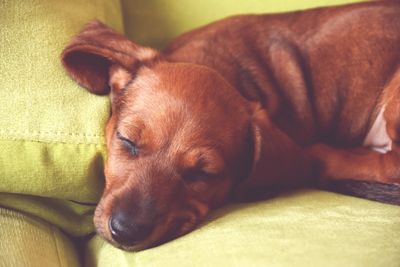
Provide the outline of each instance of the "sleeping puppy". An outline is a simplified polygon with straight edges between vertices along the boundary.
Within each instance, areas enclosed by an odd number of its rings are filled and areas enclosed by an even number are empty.
[[[106,128],[108,156],[105,169],[106,187],[96,210],[94,221],[98,233],[112,244],[127,250],[138,250],[154,246],[189,232],[203,219],[210,210],[234,199],[247,200],[266,196],[276,191],[307,185],[338,183],[351,185],[347,189],[360,196],[395,203],[400,202],[400,155],[398,145],[400,138],[400,1],[378,1],[332,8],[324,8],[285,14],[236,16],[206,26],[178,37],[163,53],[136,44],[97,21],[89,23],[63,51],[62,62],[69,75],[93,94],[111,94],[112,112]]]

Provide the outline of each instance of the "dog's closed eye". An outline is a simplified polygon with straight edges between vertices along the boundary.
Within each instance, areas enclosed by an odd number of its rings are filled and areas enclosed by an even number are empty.
[[[209,173],[203,170],[193,169],[192,170],[186,171],[183,176],[184,180],[187,182],[194,182],[199,180],[203,180],[215,178],[218,175],[210,173]]]
[[[136,143],[127,138],[122,135],[120,134],[122,133],[117,132],[117,136],[120,141],[121,141],[124,146],[133,156],[137,156],[139,154],[139,150]]]

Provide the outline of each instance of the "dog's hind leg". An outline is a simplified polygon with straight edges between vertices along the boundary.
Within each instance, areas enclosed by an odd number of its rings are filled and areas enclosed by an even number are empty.
[[[386,127],[388,135],[393,142],[400,145],[400,66],[393,78],[388,85],[384,90],[382,99],[380,100],[384,103],[385,107],[384,116],[386,123]]]
[[[383,90],[378,104],[377,113],[363,144],[364,147],[345,149],[336,149],[323,144],[318,144],[313,146],[308,149],[311,154],[316,160],[320,166],[318,175],[324,179],[332,179],[336,180],[345,179],[380,182],[385,183],[400,183],[400,69],[398,69],[394,76],[387,84]]]
[[[327,180],[345,180],[349,179],[354,180],[387,183],[400,183],[400,147],[393,145],[392,150],[384,154],[379,153],[368,148],[364,147],[348,149],[337,149],[324,144],[318,144],[310,147],[308,150],[311,156],[315,159],[317,167],[317,175],[320,179]]]

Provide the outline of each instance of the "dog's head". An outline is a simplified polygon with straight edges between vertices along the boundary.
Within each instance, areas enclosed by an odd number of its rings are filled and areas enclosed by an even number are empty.
[[[210,209],[221,204],[226,200],[234,185],[242,178],[249,174],[255,149],[251,140],[256,130],[251,124],[252,107],[226,80],[213,70],[207,67],[193,64],[169,62],[157,51],[137,45],[97,21],[89,24],[73,40],[65,49],[62,56],[64,66],[73,79],[93,93],[111,95],[112,113],[106,128],[108,156],[105,169],[106,181],[106,189],[96,210],[94,222],[98,233],[113,244],[132,251],[156,245],[188,232],[207,214]]]

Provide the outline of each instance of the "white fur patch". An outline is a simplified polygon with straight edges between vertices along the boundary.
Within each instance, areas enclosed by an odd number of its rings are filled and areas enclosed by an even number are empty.
[[[384,154],[392,150],[392,141],[389,136],[387,132],[386,125],[386,121],[384,117],[385,106],[383,106],[378,115],[370,130],[367,135],[362,145],[368,147],[377,152],[380,153]]]

